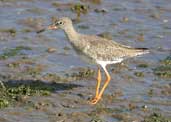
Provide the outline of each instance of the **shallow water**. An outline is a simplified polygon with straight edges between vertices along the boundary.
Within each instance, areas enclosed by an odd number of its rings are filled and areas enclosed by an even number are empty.
[[[31,48],[31,50],[23,50],[24,55],[34,62],[34,65],[40,64],[44,67],[39,76],[40,77],[48,73],[61,74],[70,70],[76,70],[81,67],[89,67],[96,70],[96,66],[87,63],[80,59],[68,42],[66,37],[62,31],[47,31],[38,34],[37,31],[45,27],[51,23],[51,17],[54,16],[58,17],[67,16],[72,18],[76,18],[76,13],[72,12],[69,6],[63,4],[72,3],[81,3],[89,6],[88,13],[80,17],[80,22],[74,24],[74,27],[80,32],[86,34],[99,34],[105,32],[107,32],[111,34],[114,40],[123,44],[135,47],[145,47],[151,49],[151,53],[140,57],[133,58],[123,62],[121,66],[113,65],[109,68],[112,76],[112,80],[108,88],[105,93],[103,100],[96,106],[91,106],[86,103],[87,99],[91,98],[94,94],[95,78],[92,78],[80,80],[72,80],[71,83],[78,84],[84,86],[68,90],[58,91],[47,97],[36,97],[30,98],[32,102],[41,101],[41,100],[45,101],[49,100],[52,105],[44,108],[46,110],[38,110],[21,106],[9,107],[0,111],[0,121],[7,122],[16,122],[20,121],[25,122],[64,122],[75,122],[79,121],[84,122],[90,121],[97,118],[105,122],[118,122],[122,120],[130,122],[138,122],[148,115],[153,112],[158,112],[167,117],[171,115],[171,94],[165,95],[161,93],[165,85],[169,85],[171,83],[171,79],[166,79],[160,78],[153,74],[153,69],[159,65],[159,61],[170,55],[171,43],[171,13],[171,4],[169,0],[161,1],[163,0],[139,0],[128,0],[114,1],[112,0],[104,1],[100,4],[94,4],[90,2],[81,2],[78,0],[57,0],[59,1],[51,0],[30,0],[32,1],[25,0],[21,1],[13,0],[8,0],[4,2],[0,0],[0,30],[14,28],[16,31],[15,37],[8,33],[0,31],[0,55],[4,52],[5,49],[14,48],[18,46],[26,46]],[[22,74],[22,69],[14,69],[7,66],[10,63],[21,59],[21,55],[17,55],[4,60],[0,60],[0,70],[1,74],[9,75],[17,75],[18,72]],[[148,68],[142,68],[136,66],[142,63],[148,64]],[[136,72],[143,72],[144,77],[138,77],[133,74]],[[47,52],[48,48],[54,48],[57,50],[51,54]],[[153,89],[155,93],[151,97],[148,94],[149,89]],[[61,4],[57,7],[51,5],[55,2]],[[129,104],[136,106],[133,110],[130,110]],[[104,10],[107,12],[95,12],[95,9]],[[142,110],[142,106],[147,106],[147,111]],[[27,79],[32,79],[31,75],[24,78]],[[58,113],[62,113],[62,116],[58,116]],[[113,110],[105,110],[109,108]]]

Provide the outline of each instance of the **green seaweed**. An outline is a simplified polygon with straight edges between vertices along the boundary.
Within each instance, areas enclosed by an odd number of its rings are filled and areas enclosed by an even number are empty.
[[[81,80],[87,78],[91,78],[95,73],[95,71],[89,68],[82,68],[78,69],[72,69],[77,71],[72,72],[74,71],[71,72],[69,70],[68,72],[64,72],[63,74],[56,74],[48,73],[42,77],[44,78],[44,79],[48,81],[52,81],[54,82],[61,81],[66,82],[76,80]]]
[[[89,122],[102,122],[104,121],[99,118],[94,118]]]
[[[79,72],[75,72],[71,74],[64,74],[68,77],[70,77],[75,79],[78,80],[85,78],[87,78],[93,76],[95,73],[95,71],[89,68],[85,68],[81,69]]]
[[[162,78],[171,78],[171,56],[169,56],[164,59],[160,61],[160,65],[153,69],[154,74]]]
[[[10,33],[12,36],[16,36],[17,31],[16,30],[15,28],[10,28],[8,29],[0,29],[0,32]]]
[[[16,0],[0,0],[2,2],[16,2]]]
[[[109,32],[104,32],[100,34],[97,35],[99,36],[107,39],[112,40],[112,38],[113,38],[111,33]]]
[[[135,72],[134,75],[138,77],[144,77],[144,73],[142,72]]]
[[[62,49],[67,50],[71,50],[71,48],[67,46],[66,46]]]
[[[162,64],[167,65],[171,65],[171,56],[166,57],[163,61],[162,59],[160,62]]]
[[[13,105],[18,102],[23,102],[24,99],[25,101],[25,99],[30,97],[31,96],[47,96],[51,94],[49,93],[55,91],[55,85],[53,88],[53,85],[49,85],[41,82],[42,81],[35,81],[29,82],[29,81],[26,83],[13,83],[9,82],[5,83],[4,84],[6,88],[7,89],[2,89],[0,95],[1,99],[0,97],[0,108],[4,108],[9,106],[12,105]]]
[[[148,66],[148,64],[143,63],[136,66],[142,68],[147,68]]]
[[[154,92],[154,90],[153,89],[149,89],[148,94],[149,96],[153,96]]]
[[[24,72],[24,73],[29,75],[34,76],[36,77],[38,74],[39,76],[44,67],[42,66],[44,65],[34,65],[36,66],[31,66],[26,68]]]
[[[85,2],[89,2],[93,4],[101,4],[102,2],[102,0],[81,0],[79,1]]]
[[[154,69],[154,73],[158,76],[164,78],[171,78],[171,66],[168,66],[162,65],[160,66],[159,66]]]
[[[45,13],[45,9],[39,8],[32,8],[30,9],[25,10],[31,13],[38,14],[44,14]]]
[[[28,28],[25,28],[20,31],[26,33],[32,32],[32,30]]]
[[[149,116],[145,118],[143,122],[171,122],[171,120],[164,117],[160,114],[158,113],[154,113]]]
[[[76,20],[78,20],[79,22],[81,14],[87,14],[88,13],[88,9],[89,7],[83,4],[77,3],[78,4],[74,4],[71,8],[71,10],[77,14],[77,16]]]
[[[104,13],[102,14],[109,12],[107,10],[103,8],[104,9],[95,9],[94,11],[97,13]]]
[[[2,99],[1,97],[0,102],[0,108],[4,108],[9,106],[9,101],[6,99]]]
[[[52,6],[59,8],[61,7],[62,8],[67,8],[73,6],[73,3],[69,3],[71,2],[67,3],[56,2],[58,1],[54,2],[53,1]]]
[[[22,46],[17,46],[17,47],[9,49],[8,48],[4,50],[5,51],[1,54],[0,55],[0,60],[2,60],[3,58],[3,60],[8,58],[11,57],[18,55],[19,53],[22,54],[20,52],[23,50],[31,50],[31,48],[30,47]]]
[[[60,5],[58,2],[54,2],[53,1],[52,6],[57,7],[61,6]]]
[[[6,93],[7,91],[8,96],[14,99],[15,99],[19,96],[25,95],[26,96],[41,95],[39,96],[44,95],[48,95],[51,93],[47,90],[51,90],[50,91],[53,89],[49,89],[49,87],[42,86],[41,84],[37,83],[33,83],[29,85],[24,84],[26,85],[21,85],[8,88],[7,87]],[[33,86],[34,84],[38,86]],[[41,91],[40,89],[41,87]],[[36,89],[37,88],[39,89]]]
[[[89,26],[85,25],[79,25],[78,28],[85,29],[89,29]]]
[[[44,79],[48,81],[60,81],[61,80],[61,76],[60,76],[56,74],[48,73],[42,77],[44,78]]]

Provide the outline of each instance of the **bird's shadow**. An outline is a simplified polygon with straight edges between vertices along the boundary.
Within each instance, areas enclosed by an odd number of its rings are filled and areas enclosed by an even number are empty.
[[[28,87],[33,90],[45,90],[51,92],[55,92],[59,91],[70,90],[74,88],[80,87],[84,87],[81,85],[79,85],[71,83],[59,83],[51,82],[53,83],[44,82],[40,80],[9,80],[6,82],[4,82],[4,85],[7,89],[12,88],[17,88],[21,86]]]

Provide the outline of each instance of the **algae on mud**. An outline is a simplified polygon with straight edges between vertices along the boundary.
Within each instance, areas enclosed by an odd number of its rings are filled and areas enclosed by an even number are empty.
[[[102,0],[81,0],[79,1],[85,2],[89,2],[95,4],[101,4],[102,2]]]
[[[102,122],[104,121],[98,118],[94,118],[89,122]]]
[[[138,64],[137,67],[143,68],[147,68],[148,66],[148,64],[142,63],[140,64]]]
[[[134,75],[138,77],[144,77],[144,73],[142,72],[134,72]]]
[[[88,78],[92,77],[95,73],[95,71],[89,68],[81,68],[80,67],[79,72],[74,72],[71,74],[64,74],[68,77],[70,77],[76,80],[85,79],[83,78]]]
[[[13,68],[19,68],[24,65],[35,65],[35,62],[31,59],[25,56],[24,56],[22,57],[21,58],[21,59],[13,61],[7,64],[8,67]]]
[[[65,72],[62,74],[58,74],[48,73],[42,77],[44,78],[42,79],[52,82],[57,82],[61,81],[64,82],[77,80],[81,80],[87,78],[91,78],[93,75],[94,77],[95,71],[89,68],[76,68],[78,69],[73,69]]]
[[[80,18],[81,14],[87,14],[88,12],[89,7],[83,4],[78,3],[78,4],[73,5],[71,8],[71,10],[77,14],[77,16],[76,20],[79,21],[80,21]]]
[[[12,105],[12,107],[15,103],[19,102],[23,102],[23,99],[28,98],[31,96],[47,96],[51,94],[49,93],[55,91],[55,89],[54,85],[50,84],[47,84],[40,81],[28,81],[24,83],[25,82],[20,81],[20,84],[19,82],[15,83],[8,81],[10,82],[5,82],[4,84],[6,89],[2,89],[0,93],[0,108],[2,108],[7,107]]]
[[[113,38],[112,34],[108,32],[104,32],[97,35],[104,38],[105,38],[109,40],[112,40]]]
[[[154,113],[152,114],[144,119],[145,120],[141,122],[171,122],[171,117],[170,119],[166,118],[160,114],[158,113]]]
[[[10,103],[9,102],[7,99],[0,98],[0,109],[3,108],[8,107]]]
[[[0,101],[2,106],[10,106],[5,109],[1,109],[0,114],[0,121],[5,122],[16,121],[33,121],[37,122],[42,121],[46,121],[87,122],[95,121],[110,122],[139,122],[145,118],[147,122],[156,122],[151,119],[147,121],[147,117],[149,117],[152,112],[156,111],[166,117],[170,115],[170,79],[156,75],[151,68],[161,66],[170,65],[170,59],[160,63],[156,63],[160,59],[170,54],[170,51],[164,49],[170,49],[171,45],[170,41],[171,31],[169,23],[171,16],[170,12],[169,1],[165,1],[143,0],[139,1],[135,0],[122,1],[104,0],[88,0],[50,1],[44,0],[40,1],[32,0],[0,0],[1,21],[0,26],[2,30],[5,28],[7,31],[0,31],[0,41],[1,49],[0,54],[3,54],[5,47],[14,49],[16,44],[33,47],[31,51],[27,50],[22,50],[15,56],[10,57],[5,60],[0,60],[0,80],[7,82],[11,79],[16,80],[34,80],[40,79],[41,81],[60,82],[55,88],[55,92],[48,91],[52,95],[48,96],[30,96],[22,95],[18,97],[12,102],[4,98]],[[104,95],[105,99],[96,106],[88,106],[85,100],[92,97],[95,81],[93,74],[89,75],[85,73],[79,73],[78,67],[85,67],[86,63],[80,61],[76,56],[72,48],[64,48],[70,46],[61,32],[53,32],[47,31],[41,34],[36,34],[35,31],[40,30],[42,26],[49,25],[51,16],[68,16],[74,19],[78,13],[70,8],[79,3],[88,7],[88,13],[80,16],[81,21],[73,25],[83,33],[90,34],[97,34],[105,32],[110,33],[109,37],[117,41],[131,46],[140,47],[142,46],[152,48],[153,52],[145,56],[133,60],[133,63],[128,62],[121,66],[117,65],[112,67],[112,79],[109,88]],[[57,51],[53,53],[47,53],[46,50],[50,47],[57,47]],[[133,72],[143,72],[145,77],[136,77]],[[153,11],[161,16],[158,20]],[[65,51],[69,52],[68,55],[61,55]],[[45,66],[42,71],[38,64]],[[134,117],[138,119],[129,120],[130,116]],[[122,93],[116,93],[118,88]],[[27,55],[19,55],[24,52]],[[77,88],[76,84],[82,85]],[[91,64],[87,66],[94,68]],[[19,115],[14,112],[23,113]],[[26,60],[21,57],[28,57]],[[68,67],[72,70],[68,72]],[[70,85],[70,83],[75,83],[75,85]],[[10,114],[8,111],[14,111]],[[74,113],[69,115],[69,112]],[[159,72],[165,72],[167,70]],[[102,107],[96,107],[102,105]]]
[[[6,28],[4,29],[0,29],[0,32],[9,33],[13,36],[17,36],[16,35],[17,32],[15,28],[8,28],[10,29]]]
[[[171,56],[166,57],[165,59],[161,60],[159,66],[153,69],[155,75],[156,75],[162,78],[170,79],[171,77]]]
[[[81,14],[87,14],[88,12],[89,6],[85,4],[79,3],[71,3],[73,2],[69,3],[65,3],[53,2],[52,5],[53,6],[57,8],[59,9],[57,10],[61,10],[60,11],[64,9],[70,10],[75,13],[76,13],[76,20],[74,21],[80,21],[80,18]]]
[[[2,54],[0,54],[0,60],[2,60],[15,56],[19,54],[21,55],[25,54],[20,51],[25,50],[31,50],[31,48],[26,46],[18,46],[14,48],[6,48]]]

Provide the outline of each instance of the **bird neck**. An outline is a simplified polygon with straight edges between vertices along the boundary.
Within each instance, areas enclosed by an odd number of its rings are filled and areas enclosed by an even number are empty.
[[[75,30],[73,26],[71,26],[69,27],[64,30],[68,38],[71,42],[73,41],[77,41],[78,39],[78,35],[79,35]]]

